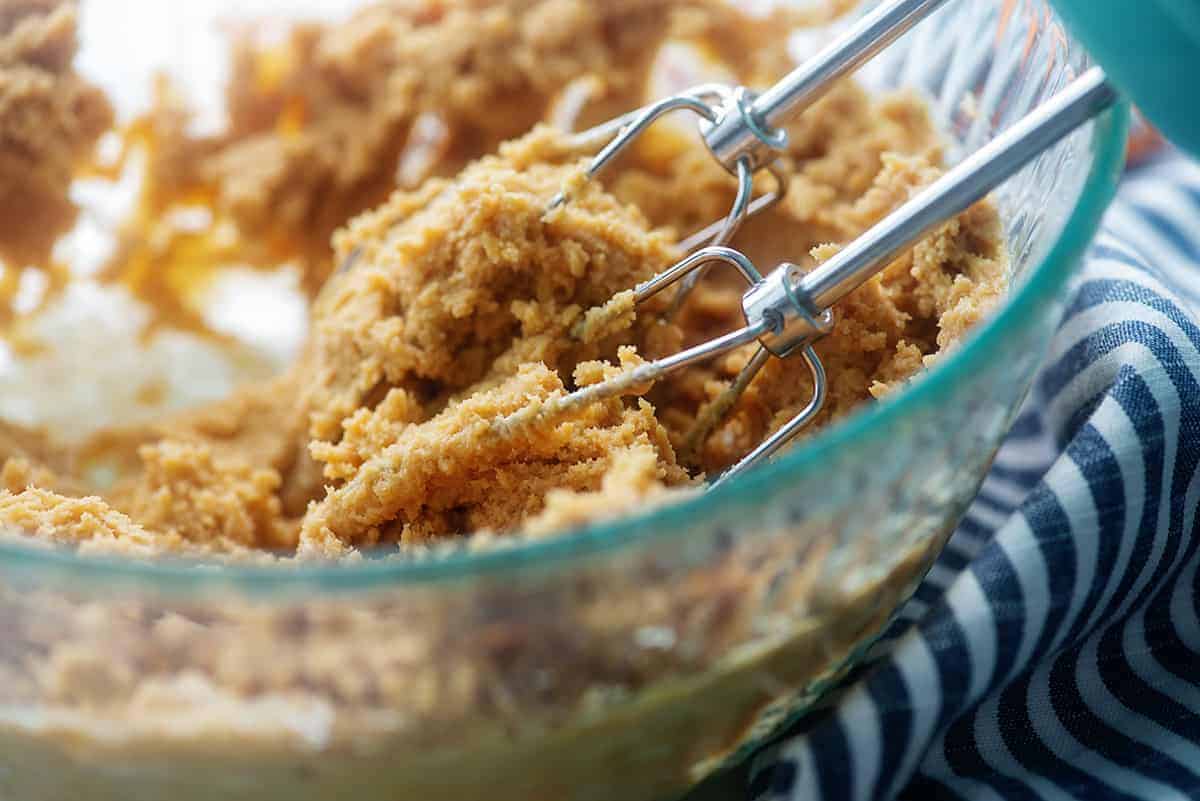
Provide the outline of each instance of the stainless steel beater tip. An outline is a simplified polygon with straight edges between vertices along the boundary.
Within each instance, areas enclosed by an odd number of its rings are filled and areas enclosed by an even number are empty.
[[[660,118],[670,113],[683,110],[695,113],[703,120],[711,122],[717,119],[718,110],[708,102],[706,98],[724,96],[728,89],[715,85],[703,85],[654,102],[574,136],[576,143],[583,148],[597,142],[605,142],[589,164],[586,172],[588,179],[594,178],[623,151]],[[565,193],[560,192],[551,203],[551,209],[565,201]]]
[[[739,109],[744,110],[749,95],[743,87],[733,88],[716,84],[705,84],[655,102],[575,135],[574,140],[578,147],[601,147],[586,169],[586,177],[590,180],[598,175],[658,119],[674,111],[691,111],[700,118],[701,134],[706,143],[713,132],[728,132],[728,126],[720,124]],[[729,213],[726,217],[686,240],[682,245],[685,252],[706,244],[723,245],[729,242],[745,220],[777,203],[786,192],[786,174],[774,164],[774,155],[765,160],[759,151],[754,154],[740,153],[731,163],[722,162],[737,179],[736,197]],[[768,168],[776,181],[777,188],[756,201],[752,198],[754,173],[761,167]],[[545,211],[549,213],[569,202],[569,192],[565,189],[555,194]],[[786,142],[786,135],[773,140],[778,147]],[[713,156],[720,158],[715,150]]]
[[[697,251],[635,288],[635,302],[642,303],[709,264],[722,263],[733,267],[749,286],[743,300],[745,326],[661,359],[641,364],[635,368],[553,400],[532,410],[522,410],[495,422],[495,430],[505,432],[533,419],[563,414],[603,400],[635,393],[685,368],[712,360],[757,341],[759,350],[716,404],[703,410],[689,439],[693,450],[722,422],[766,361],[772,356],[783,357],[801,349],[814,378],[813,398],[800,414],[730,470],[738,473],[776,452],[819,412],[825,400],[825,373],[811,344],[829,331],[833,319],[828,311],[814,315],[794,284],[794,265],[782,264],[765,279],[747,256],[729,247],[713,246]]]

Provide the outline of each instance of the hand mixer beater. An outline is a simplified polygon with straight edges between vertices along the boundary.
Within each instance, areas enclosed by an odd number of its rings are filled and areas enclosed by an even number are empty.
[[[773,456],[818,414],[826,397],[826,374],[813,346],[833,325],[831,307],[951,218],[969,208],[1043,152],[1115,102],[1117,96],[1099,67],[1085,72],[1047,102],[935,181],[819,267],[807,273],[792,263],[779,264],[765,278],[745,255],[726,246],[744,220],[777,202],[785,191],[784,176],[773,164],[788,142],[782,126],[821,96],[836,79],[854,70],[948,0],[889,0],[863,18],[821,52],[768,90],[756,95],[744,87],[703,85],[653,103],[576,136],[582,146],[600,146],[586,173],[592,179],[660,116],[683,109],[700,116],[700,134],[714,157],[736,178],[738,188],[729,216],[684,243],[685,249],[696,249],[672,267],[635,288],[639,304],[680,281],[680,298],[708,267],[718,263],[733,267],[748,285],[741,304],[746,325],[737,330],[566,395],[536,409],[523,410],[499,422],[504,426],[517,425],[525,415],[559,414],[599,400],[634,392],[692,365],[756,342],[759,348],[727,390],[703,411],[688,440],[693,447],[717,426],[768,359],[800,355],[812,376],[814,392],[807,406],[720,477],[718,484]],[[778,184],[772,192],[752,200],[754,174],[762,169],[773,173]],[[550,209],[571,200],[566,190],[555,197]]]

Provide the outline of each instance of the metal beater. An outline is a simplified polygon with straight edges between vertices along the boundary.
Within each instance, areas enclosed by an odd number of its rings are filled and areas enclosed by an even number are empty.
[[[604,143],[587,170],[589,178],[596,175],[660,116],[682,109],[700,116],[699,132],[715,159],[736,177],[738,189],[729,216],[686,241],[685,250],[705,245],[634,290],[639,304],[682,280],[681,296],[710,264],[731,265],[748,283],[742,302],[745,327],[577,391],[535,409],[523,410],[497,422],[502,427],[516,425],[530,415],[559,414],[605,398],[631,393],[687,367],[758,341],[758,350],[725,393],[706,409],[688,439],[692,445],[706,437],[720,422],[769,358],[800,355],[812,376],[815,390],[808,406],[717,479],[723,482],[766,460],[796,436],[822,408],[826,393],[826,374],[812,344],[832,329],[831,307],[948,220],[969,208],[1043,152],[1115,102],[1117,96],[1100,68],[1089,69],[1058,94],[920,192],[825,263],[806,274],[795,264],[782,263],[764,277],[745,255],[726,246],[744,220],[777,202],[785,191],[784,175],[772,166],[788,142],[783,126],[827,91],[833,82],[865,62],[948,0],[888,0],[860,20],[825,49],[768,90],[757,95],[744,87],[703,85],[656,102],[578,135],[582,143]],[[764,169],[776,176],[777,189],[753,200],[753,174]],[[558,193],[550,209],[569,201],[567,193]]]

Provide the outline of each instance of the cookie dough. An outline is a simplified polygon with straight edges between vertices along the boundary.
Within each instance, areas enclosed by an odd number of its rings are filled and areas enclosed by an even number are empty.
[[[467,167],[452,181],[433,179],[414,192],[399,192],[380,208],[360,217],[336,238],[335,249],[345,269],[326,286],[314,310],[315,370],[311,413],[313,438],[334,443],[342,438],[342,421],[388,391],[401,390],[422,410],[434,410],[459,393],[496,384],[527,363],[540,363],[568,374],[575,363],[613,353],[621,332],[587,324],[586,313],[668,267],[681,256],[668,233],[654,230],[636,208],[621,203],[597,184],[587,183],[574,201],[546,214],[547,201],[564,185],[581,180],[582,168],[574,157],[562,165],[565,138],[544,128]],[[326,475],[340,477],[341,466],[331,463]],[[623,319],[626,328],[635,326],[632,313]],[[655,328],[653,319],[638,328]]]
[[[67,192],[77,172],[88,163],[98,138],[113,125],[112,110],[103,93],[78,75],[71,66],[76,52],[77,4],[60,0],[7,0],[0,4],[0,326],[8,323],[19,284],[19,270],[29,264],[41,266],[56,285],[61,285],[69,276],[63,267],[49,264],[51,245],[72,226],[78,212]]]
[[[675,241],[726,213],[732,182],[691,134],[664,125],[603,181],[583,181],[584,158],[564,135],[542,125],[512,140],[552,110],[563,88],[582,77],[602,82],[586,115],[636,101],[651,69],[650,55],[671,36],[702,43],[743,81],[781,72],[788,64],[780,16],[744,17],[718,0],[628,0],[610,5],[561,0],[512,0],[479,4],[379,4],[333,27],[300,26],[282,47],[238,46],[230,92],[231,128],[219,137],[198,140],[183,133],[186,116],[166,92],[155,113],[125,134],[149,154],[147,182],[129,242],[174,244],[155,234],[162,214],[184,199],[202,203],[234,230],[219,246],[253,264],[261,254],[316,253],[311,341],[289,373],[217,404],[136,429],[100,432],[88,442],[67,444],[13,427],[0,432],[1,521],[30,536],[116,547],[227,559],[254,556],[337,558],[374,548],[411,549],[472,537],[480,546],[511,536],[537,536],[682,497],[741,456],[808,402],[813,387],[796,362],[771,360],[719,428],[697,443],[688,434],[753,352],[753,345],[664,381],[638,398],[610,401],[497,434],[495,420],[597,380],[614,367],[670,353],[740,325],[740,283],[715,269],[675,315],[667,316],[668,296],[634,309],[630,289],[680,258]],[[939,174],[939,139],[920,99],[904,93],[874,98],[847,81],[792,125],[783,167],[792,177],[785,200],[747,225],[735,242],[766,272],[783,259],[813,268]],[[818,427],[894,390],[965,336],[1003,293],[1007,265],[995,210],[985,201],[950,222],[835,308],[835,332],[816,345],[830,376],[829,400]],[[386,196],[423,114],[437,117],[444,133],[423,173]],[[137,264],[142,297],[178,320],[181,300],[153,287],[160,265],[138,245],[119,250],[115,264]],[[25,33],[73,21],[71,5],[46,3],[41,14],[8,27]],[[755,38],[750,60],[713,38],[719,28]],[[547,214],[549,199],[564,186],[573,186],[571,201]],[[78,93],[66,49],[59,72]]]

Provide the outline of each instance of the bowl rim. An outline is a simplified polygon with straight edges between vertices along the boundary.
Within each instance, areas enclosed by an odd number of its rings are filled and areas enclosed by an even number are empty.
[[[901,391],[862,408],[774,461],[728,483],[679,502],[613,520],[587,525],[541,540],[515,540],[493,549],[458,548],[428,558],[296,563],[283,565],[243,565],[168,558],[152,561],[125,560],[109,556],[82,556],[69,549],[0,540],[0,572],[30,578],[68,579],[89,584],[117,585],[130,583],[170,592],[190,592],[217,586],[255,596],[295,589],[343,592],[458,580],[552,566],[687,534],[691,521],[728,502],[746,503],[769,494],[780,482],[796,480],[827,463],[833,453],[857,439],[898,424],[914,408],[941,401],[957,381],[968,380],[974,366],[998,355],[1013,332],[1037,309],[1055,299],[1085,253],[1116,190],[1121,175],[1130,116],[1128,104],[1124,100],[1089,124],[1094,127],[1091,166],[1079,197],[1054,244],[1007,301],[964,342]]]

